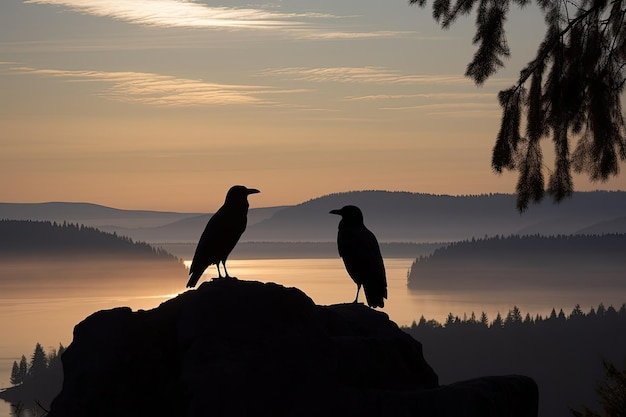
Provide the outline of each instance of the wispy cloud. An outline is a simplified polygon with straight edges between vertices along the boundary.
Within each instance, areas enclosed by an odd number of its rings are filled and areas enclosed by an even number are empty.
[[[431,115],[441,115],[472,116],[499,117],[500,113],[499,107],[496,103],[492,104],[473,102],[467,102],[463,103],[455,102],[450,103],[443,103],[420,105],[396,107],[382,107],[381,110],[400,111],[423,111]]]
[[[258,95],[266,93],[285,93],[290,91],[278,91],[262,86],[233,85],[210,83],[199,80],[180,78],[172,76],[140,72],[113,72],[47,69],[39,69],[28,67],[17,67],[12,70],[21,73],[51,77],[63,78],[69,82],[97,82],[111,85],[102,89],[99,95],[108,99],[125,102],[133,102],[159,106],[180,107],[211,105],[273,104],[258,97]]]
[[[454,75],[449,76],[441,75],[406,75],[394,70],[377,67],[346,67],[312,68],[293,67],[287,68],[270,69],[260,72],[259,75],[289,78],[301,81],[318,82],[366,83],[379,84],[466,84],[470,83],[466,77]]]
[[[238,8],[222,6],[211,6],[190,0],[53,0],[25,0],[25,3],[62,6],[81,13],[99,16],[103,16],[136,24],[149,26],[170,27],[219,28],[295,28],[305,25],[304,19],[327,17],[331,16],[317,13],[284,13],[252,8]]]
[[[419,98],[424,99],[447,100],[459,100],[476,99],[495,100],[495,94],[491,92],[487,93],[427,93],[405,94],[383,94],[345,97],[345,100],[350,101],[367,101],[390,100],[398,100],[415,99]]]
[[[299,37],[303,39],[318,40],[351,40],[366,39],[389,38],[398,38],[415,37],[418,33],[410,31],[376,31],[368,32],[330,31],[326,32],[318,30],[313,31],[299,32]]]

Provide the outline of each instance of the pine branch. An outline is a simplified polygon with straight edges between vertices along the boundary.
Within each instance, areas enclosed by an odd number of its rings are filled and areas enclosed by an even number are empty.
[[[542,65],[549,54],[557,44],[559,39],[566,35],[573,27],[592,13],[598,10],[599,6],[595,5],[569,22],[567,26],[559,32],[558,36],[555,36],[547,48],[542,48],[539,55],[525,68],[520,73],[520,77],[517,84],[513,88],[516,90],[526,83],[529,77],[532,75],[539,65]]]

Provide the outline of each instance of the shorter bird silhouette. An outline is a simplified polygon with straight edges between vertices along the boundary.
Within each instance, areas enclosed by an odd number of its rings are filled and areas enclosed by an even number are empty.
[[[342,258],[347,271],[357,286],[357,291],[354,303],[358,303],[359,290],[363,286],[368,305],[372,307],[384,307],[384,301],[387,297],[387,286],[385,269],[378,242],[374,234],[364,225],[363,214],[357,206],[347,205],[340,209],[330,211],[330,213],[339,215],[343,218],[339,221],[337,240],[339,254]]]
[[[229,189],[223,205],[209,220],[199,240],[192,262],[189,273],[189,280],[186,286],[190,288],[195,286],[204,272],[210,265],[215,264],[217,268],[219,278],[223,278],[218,264],[222,263],[225,273],[225,277],[230,278],[226,268],[226,261],[246,228],[249,204],[247,200],[248,195],[261,192],[259,190],[239,185],[235,185]]]

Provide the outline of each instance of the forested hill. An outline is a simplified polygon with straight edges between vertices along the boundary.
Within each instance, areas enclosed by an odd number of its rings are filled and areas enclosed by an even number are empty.
[[[130,259],[143,260],[162,260],[177,261],[176,257],[159,248],[155,248],[143,242],[134,242],[129,238],[106,232],[90,227],[68,223],[58,224],[54,222],[40,221],[0,220],[0,259],[10,259],[34,257],[39,258],[57,258],[61,257],[88,258]]]
[[[248,225],[241,242],[334,242],[336,238],[338,217],[328,214],[330,210],[350,204],[359,206],[363,211],[366,225],[377,237],[380,242],[415,242],[419,243],[448,242],[487,236],[519,234],[532,235],[626,233],[626,192],[620,191],[577,192],[559,204],[555,204],[548,198],[538,204],[533,204],[522,214],[516,210],[516,194],[491,194],[456,196],[378,190],[345,192],[325,195],[294,206],[258,207],[252,200],[248,216]],[[0,203],[0,219],[52,221],[78,223],[130,237],[136,241],[163,243],[196,243],[212,214],[178,213],[122,210],[83,203],[50,203],[32,204]]]
[[[380,241],[448,242],[487,236],[519,234],[524,235],[540,234],[544,235],[577,234],[586,229],[586,233],[626,232],[626,192],[578,192],[558,205],[547,199],[531,206],[522,214],[515,209],[516,196],[512,194],[495,194],[458,196],[382,191],[356,191],[328,195],[277,211],[272,217],[249,227],[241,239],[251,241],[334,241],[338,220],[328,211],[350,204],[359,206],[363,212],[366,224],[376,235]]]
[[[602,286],[612,288],[626,289],[626,234],[607,234],[603,235],[521,236],[516,235],[505,237],[497,236],[492,238],[463,240],[437,249],[430,255],[416,259],[411,268],[407,282],[411,288],[442,288],[451,289],[486,288],[545,287],[569,287]]]

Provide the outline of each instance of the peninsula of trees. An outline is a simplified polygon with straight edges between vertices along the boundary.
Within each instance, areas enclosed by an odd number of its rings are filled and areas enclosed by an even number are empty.
[[[10,376],[11,387],[0,392],[0,399],[11,403],[12,415],[18,416],[27,415],[38,415],[48,409],[51,402],[61,389],[63,380],[63,374],[61,356],[67,349],[60,343],[58,349],[51,348],[47,353],[41,344],[37,343],[29,360],[24,354],[19,362],[14,360]]]
[[[0,259],[33,258],[55,258],[61,256],[108,258],[167,260],[177,260],[174,256],[163,250],[142,242],[135,242],[130,238],[112,233],[104,232],[92,227],[65,222],[61,223],[46,221],[12,220],[0,220]]]
[[[182,281],[186,280],[187,272],[182,260],[161,249],[142,242],[135,242],[129,238],[82,225],[42,221],[0,220],[0,291],[4,294],[34,293],[38,291],[49,292],[56,289],[66,294],[70,291],[79,289],[87,293],[103,293],[104,289],[111,294],[128,294],[132,292],[144,293],[148,287],[172,290],[180,286],[177,277]]]
[[[453,243],[435,250],[431,255],[419,257],[413,264],[408,275],[408,286],[414,289],[427,288],[432,289],[443,288],[448,289],[505,289],[541,287],[583,288],[590,285],[611,288],[626,288],[626,263],[623,258],[626,247],[626,234],[607,234],[605,235],[570,235],[548,236],[536,235],[524,236],[514,235],[506,237],[498,236],[489,238],[465,240]]]

